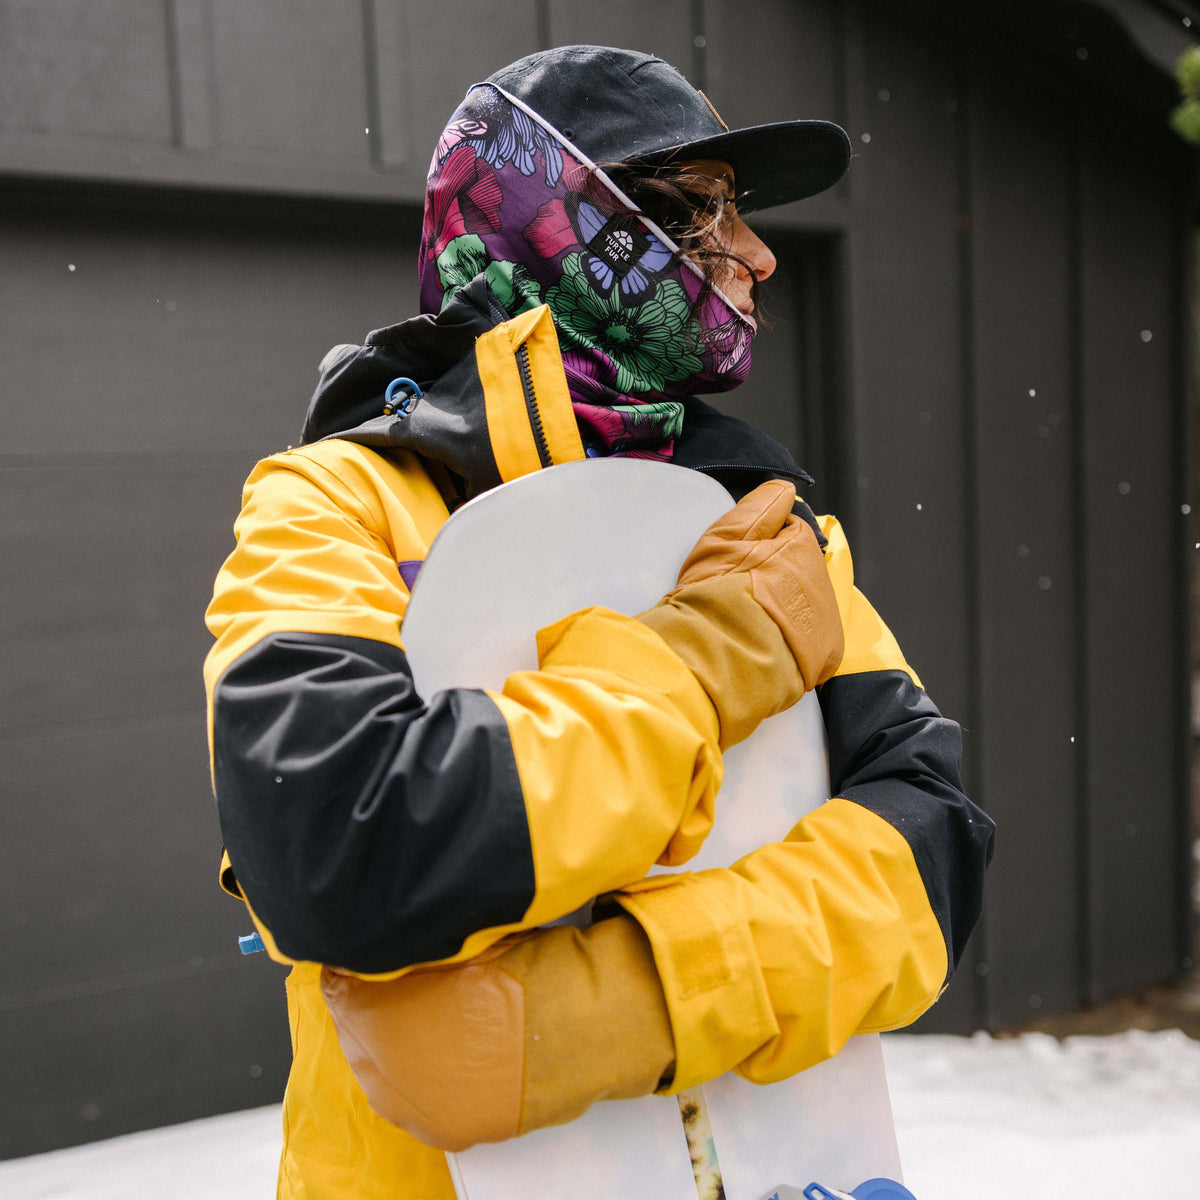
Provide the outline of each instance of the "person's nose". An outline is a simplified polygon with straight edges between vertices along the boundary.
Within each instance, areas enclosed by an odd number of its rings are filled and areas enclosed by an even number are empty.
[[[738,215],[731,247],[731,251],[749,265],[750,272],[758,282],[763,282],[775,271],[777,264],[776,257],[757,234]],[[739,274],[746,270],[738,263]]]

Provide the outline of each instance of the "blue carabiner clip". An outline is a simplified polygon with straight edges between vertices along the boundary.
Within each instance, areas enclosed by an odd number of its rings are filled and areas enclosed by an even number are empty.
[[[389,384],[385,393],[384,415],[397,415],[403,417],[409,415],[415,406],[416,401],[424,395],[416,382],[406,377],[398,377]],[[397,403],[396,397],[398,392],[403,392],[403,399]]]

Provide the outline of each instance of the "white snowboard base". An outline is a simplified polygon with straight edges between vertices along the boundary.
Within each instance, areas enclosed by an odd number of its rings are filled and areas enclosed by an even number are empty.
[[[548,468],[496,488],[464,506],[443,526],[417,579],[401,632],[418,692],[427,699],[448,687],[500,687],[511,672],[536,668],[535,632],[566,614],[596,604],[632,615],[650,607],[675,584],[678,569],[702,532],[733,503],[725,489],[707,476],[671,465],[626,459],[599,459]],[[847,1191],[873,1176],[901,1177],[879,1038],[855,1037],[836,1057],[784,1082],[760,1087],[728,1074],[702,1088],[727,1200],[760,1200],[782,1182],[802,1187],[815,1180]],[[647,1097],[635,1101],[601,1102],[573,1123],[448,1156],[459,1200],[695,1200],[698,1193],[676,1098]],[[782,839],[802,816],[829,797],[827,753],[819,704],[811,693],[792,709],[765,721],[750,739],[727,752],[716,826],[687,870],[725,867],[761,845]]]
[[[847,1190],[872,1177],[902,1178],[878,1034],[852,1038],[839,1055],[782,1083],[760,1087],[731,1074],[703,1085],[719,1166],[727,1200],[759,1200],[785,1181],[801,1188],[814,1181]],[[572,1200],[697,1200],[697,1188],[675,1097],[650,1097],[637,1100],[601,1102],[572,1125],[537,1131],[508,1142],[476,1146],[466,1153],[448,1156],[459,1200],[528,1200],[532,1197]]]

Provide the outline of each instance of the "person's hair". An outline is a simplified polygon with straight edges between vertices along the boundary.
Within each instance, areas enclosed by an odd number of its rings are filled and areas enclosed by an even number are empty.
[[[699,265],[709,286],[719,288],[739,264],[749,274],[754,317],[759,323],[769,327],[769,319],[762,311],[760,284],[750,263],[722,246],[725,222],[737,201],[728,198],[721,182],[710,175],[670,166],[651,167],[619,162],[599,164],[615,185],[690,258]]]

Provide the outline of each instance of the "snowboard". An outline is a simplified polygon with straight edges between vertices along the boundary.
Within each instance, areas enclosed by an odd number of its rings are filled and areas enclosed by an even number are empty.
[[[578,609],[599,604],[630,615],[646,610],[675,585],[679,568],[702,532],[734,503],[723,486],[697,471],[645,460],[606,457],[546,468],[490,490],[457,510],[440,530],[416,578],[400,633],[419,694],[426,698],[449,687],[501,688],[509,673],[536,668],[535,631]],[[801,1186],[815,1178],[846,1191],[870,1177],[901,1175],[879,1037],[853,1037],[837,1056],[785,1081],[761,1087],[729,1074],[677,1096],[600,1102],[575,1122],[447,1156],[459,1200],[638,1200],[760,1200],[784,1180]],[[747,741],[728,750],[714,829],[697,855],[677,871],[729,866],[748,851],[783,838],[800,818],[829,797],[828,758],[820,706],[811,692],[791,709],[764,721]]]

